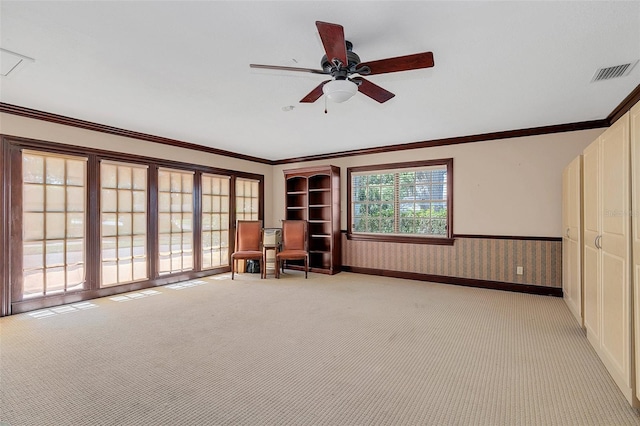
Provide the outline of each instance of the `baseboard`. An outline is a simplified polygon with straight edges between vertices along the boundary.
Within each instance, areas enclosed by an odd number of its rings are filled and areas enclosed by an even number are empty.
[[[547,295],[557,297],[563,297],[563,293],[562,288],[548,287],[526,284],[522,284],[474,279],[458,277],[416,273],[399,271],[369,268],[355,267],[343,265],[342,270],[346,272],[351,272],[363,274],[416,280],[473,287],[516,292],[540,295]]]

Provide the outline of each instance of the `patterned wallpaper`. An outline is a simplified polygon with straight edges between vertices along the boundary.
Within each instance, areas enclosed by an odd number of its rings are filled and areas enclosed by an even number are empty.
[[[468,238],[456,238],[454,246],[360,241],[350,241],[343,232],[342,237],[342,263],[347,266],[455,277],[562,288],[562,241],[556,241]],[[523,266],[523,275],[516,275],[516,266]]]

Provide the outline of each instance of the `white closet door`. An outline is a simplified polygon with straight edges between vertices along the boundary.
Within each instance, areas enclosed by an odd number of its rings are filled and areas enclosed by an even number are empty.
[[[563,175],[563,228],[564,232],[563,239],[563,293],[565,301],[581,326],[583,325],[582,312],[582,299],[581,260],[582,256],[581,247],[581,235],[582,229],[581,225],[582,203],[581,185],[582,179],[582,157],[578,155],[565,169]]]
[[[600,254],[596,244],[600,228],[599,222],[600,188],[599,174],[600,170],[600,140],[598,139],[589,145],[583,152],[583,237],[584,241],[583,266],[584,310],[583,314],[584,322],[588,337],[594,347],[599,348],[600,344],[600,293],[599,289],[600,275]]]
[[[632,173],[632,237],[633,266],[632,270],[634,282],[634,310],[636,314],[634,318],[635,348],[635,356],[636,364],[635,368],[636,382],[636,394],[640,396],[640,102],[630,110],[630,134],[632,163],[631,167]]]
[[[629,401],[632,402],[632,368],[631,364],[632,346],[632,306],[630,272],[630,169],[629,116],[628,112],[601,135],[602,175],[602,205],[601,209],[602,223],[600,244],[602,260],[601,323],[601,344],[603,361]]]

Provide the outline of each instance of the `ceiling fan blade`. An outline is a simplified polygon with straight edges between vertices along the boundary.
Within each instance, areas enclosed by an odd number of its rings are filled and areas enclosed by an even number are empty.
[[[330,62],[334,59],[338,59],[345,67],[348,66],[346,44],[344,34],[344,28],[340,25],[320,21],[316,21],[316,25],[324,47],[327,57]]]
[[[367,67],[372,71],[368,75],[396,72],[433,67],[434,65],[433,52],[425,52],[416,54],[409,55],[385,59],[367,62],[359,64],[358,68]]]
[[[317,74],[330,74],[322,70],[313,69],[305,68],[292,67],[282,66],[264,65],[258,64],[250,64],[250,68],[266,69],[277,70],[292,71],[305,72]]]
[[[383,103],[394,97],[396,95],[378,86],[363,78],[357,77],[351,79],[359,82],[358,91],[380,103]]]
[[[300,103],[312,103],[319,99],[323,94],[323,86],[331,80],[327,80],[321,83],[302,99],[301,98]]]

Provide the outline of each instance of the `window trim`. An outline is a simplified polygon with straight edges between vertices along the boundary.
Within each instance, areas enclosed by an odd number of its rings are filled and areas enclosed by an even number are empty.
[[[428,244],[437,245],[454,245],[453,220],[453,158],[440,159],[371,165],[365,166],[351,167],[347,168],[347,230],[346,235],[348,240],[359,241],[394,242],[399,243]],[[373,172],[383,170],[417,168],[444,165],[447,169],[447,237],[424,236],[408,235],[370,234],[356,233],[352,232],[353,219],[352,208],[353,210],[352,191],[352,173]]]

